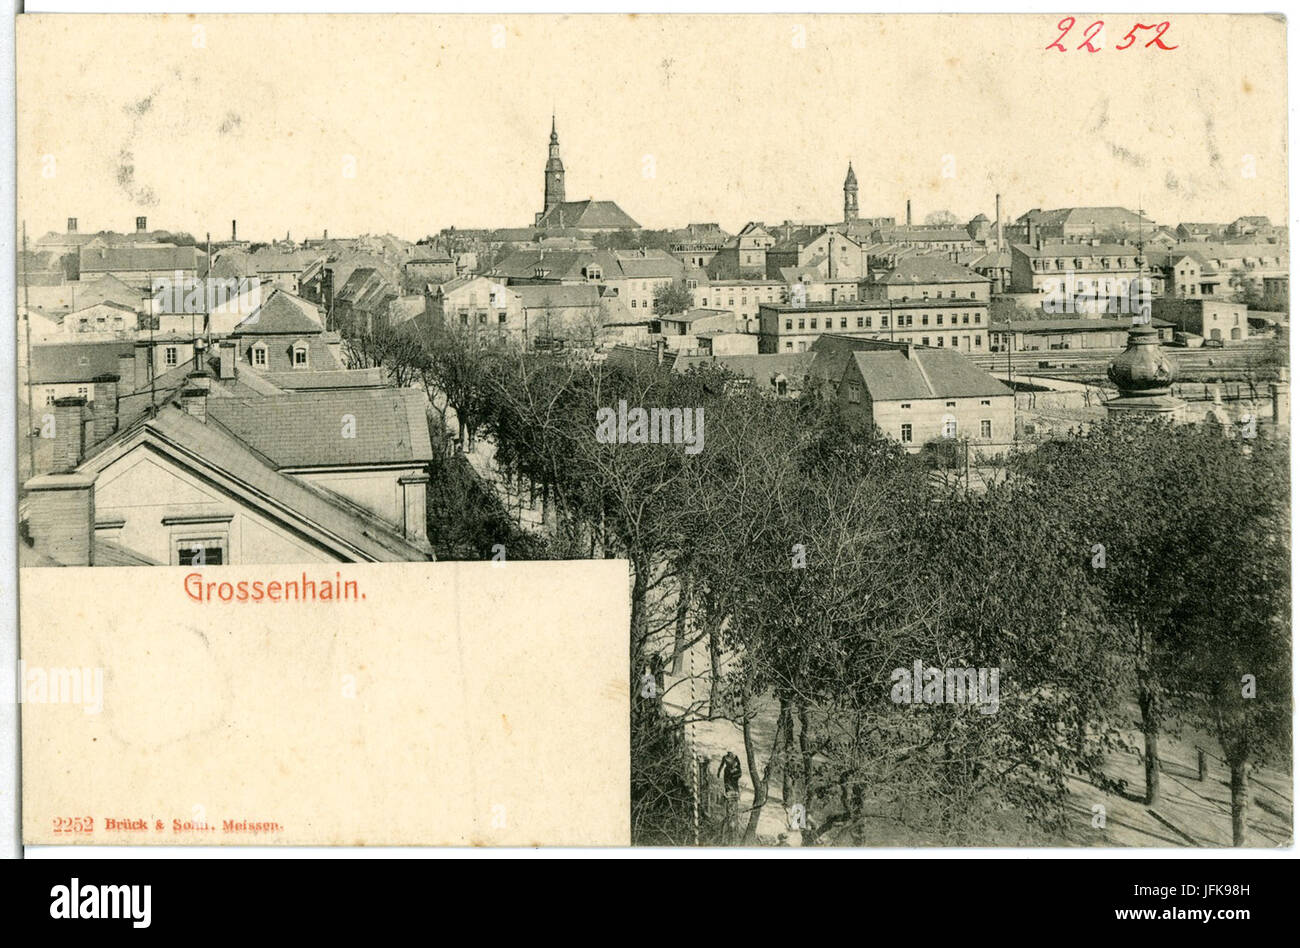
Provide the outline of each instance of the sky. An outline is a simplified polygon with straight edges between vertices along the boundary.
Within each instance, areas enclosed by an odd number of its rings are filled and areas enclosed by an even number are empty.
[[[1038,206],[1139,205],[1158,222],[1228,221],[1245,214],[1287,218],[1285,27],[1265,16],[1174,16],[1163,39],[1173,50],[1144,47],[1154,30],[1119,51],[1134,15],[1109,17],[1092,53],[1076,49],[1091,18],[1081,18],[1063,42],[1069,52],[1050,50],[1060,15],[882,16],[214,16],[25,15],[18,20],[18,212],[33,237],[78,218],[80,231],[129,230],[142,214],[152,227],[227,238],[233,218],[245,240],[388,232],[413,240],[446,227],[527,226],[539,210],[552,111],[557,117],[568,199],[612,199],[646,228],[713,220],[734,233],[747,221],[839,221],[845,172],[851,159],[859,182],[860,216],[902,216],[910,198],[917,223],[936,210],[993,216],[996,192],[1008,217]]]

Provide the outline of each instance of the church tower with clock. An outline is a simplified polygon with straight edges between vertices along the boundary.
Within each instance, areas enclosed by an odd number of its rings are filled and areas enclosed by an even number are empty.
[[[544,203],[543,214],[554,206],[565,202],[564,167],[559,152],[559,145],[555,122],[555,116],[553,115],[549,146],[549,154],[545,169],[544,192]]]

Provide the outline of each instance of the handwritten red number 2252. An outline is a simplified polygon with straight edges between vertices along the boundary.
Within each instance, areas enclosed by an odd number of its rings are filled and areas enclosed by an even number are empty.
[[[1155,45],[1162,50],[1173,50],[1179,47],[1164,44],[1161,38],[1171,25],[1167,20],[1158,24],[1149,25],[1136,23],[1125,36],[1126,41],[1114,48],[1121,51],[1131,47],[1137,38],[1135,34],[1139,30],[1157,30],[1156,36],[1145,44],[1145,48]],[[1059,36],[1044,49],[1050,50],[1054,49],[1067,53],[1066,47],[1061,42],[1077,22],[1074,17],[1067,16],[1057,23],[1057,29],[1061,31]],[[1101,49],[1093,44],[1093,40],[1104,27],[1104,21],[1099,20],[1093,22],[1085,29],[1083,42],[1076,47],[1078,51],[1086,48],[1089,52],[1097,52]]]

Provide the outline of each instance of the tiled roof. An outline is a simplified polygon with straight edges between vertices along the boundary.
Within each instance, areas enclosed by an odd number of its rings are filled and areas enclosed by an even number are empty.
[[[231,335],[247,335],[320,333],[324,329],[316,304],[276,288],[270,296],[247,317],[234,327]]]
[[[134,345],[132,341],[113,340],[109,341],[86,343],[57,343],[32,346],[29,373],[32,384],[46,384],[76,382],[88,382],[100,375],[118,373],[118,355],[133,355]]]
[[[920,255],[899,259],[893,269],[873,273],[870,279],[872,283],[898,285],[949,283],[978,283],[987,282],[987,278],[941,255]]]
[[[955,351],[946,349],[898,346],[890,349],[855,351],[852,358],[873,401],[988,396],[1009,396],[1013,391]]]
[[[422,464],[433,458],[425,410],[427,399],[422,392],[412,389],[314,391],[310,393],[242,399],[208,399],[208,415],[279,468],[336,466],[406,462]],[[345,422],[356,437],[343,437]]]
[[[176,270],[198,270],[205,256],[195,247],[126,247],[80,248],[80,272],[139,271],[156,271],[162,276]]]
[[[381,367],[361,369],[333,369],[317,371],[292,371],[263,373],[260,377],[281,389],[296,391],[326,389],[379,388],[388,386],[387,372]]]
[[[262,455],[218,424],[204,423],[172,405],[164,405],[155,417],[143,420],[138,428],[121,433],[112,443],[128,440],[139,432],[152,432],[168,443],[175,444],[193,456],[241,484],[254,496],[247,500],[256,505],[261,513],[292,524],[296,522],[343,543],[359,552],[362,558],[377,561],[418,561],[427,558],[426,552],[407,541],[390,525],[339,496],[310,486],[293,477],[274,470]],[[228,400],[209,400],[209,409]]]
[[[554,206],[544,214],[538,223],[538,228],[547,229],[560,227],[567,228],[584,228],[637,229],[641,226],[612,201],[583,200],[585,201],[563,202]]]

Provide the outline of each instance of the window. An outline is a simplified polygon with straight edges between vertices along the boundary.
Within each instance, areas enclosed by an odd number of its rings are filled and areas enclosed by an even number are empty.
[[[840,328],[842,329],[847,328],[847,317],[840,317]]]
[[[982,399],[980,403],[982,407],[983,406],[991,406],[991,400],[987,399]]]
[[[866,328],[872,328],[872,316],[866,316]],[[885,324],[882,320],[882,326]]]
[[[984,439],[991,439],[991,420],[985,419],[980,421],[980,437]]]
[[[56,397],[54,389],[50,388],[45,391],[45,403],[47,406],[52,405]]]
[[[921,325],[924,326],[929,325],[929,314],[921,314]]]
[[[951,439],[957,437],[958,429],[958,424],[955,418],[950,416],[944,419],[943,426],[943,437]]]
[[[922,336],[922,346],[930,346],[930,337],[926,336]]]
[[[633,309],[637,308],[637,300],[633,299],[632,301],[631,299],[631,308],[634,308]]]
[[[944,337],[940,336],[936,338],[936,343],[937,347],[944,347]]]
[[[266,348],[263,344],[258,344],[251,349],[252,365],[265,367],[267,363],[267,353]]]
[[[178,362],[178,349],[174,346],[167,346],[164,351],[164,361],[166,366],[175,366]]]
[[[788,331],[793,329],[793,320],[788,318],[785,321],[785,329]]]
[[[951,343],[952,347],[958,347],[959,343],[958,342],[958,336],[951,336]]]
[[[460,321],[462,326],[468,326],[469,322],[468,312],[461,312],[460,315]]]
[[[881,328],[887,328],[889,324],[889,319],[888,315],[882,314],[881,319]]]
[[[859,404],[861,401],[861,390],[859,385],[855,382],[849,384],[848,389],[848,402],[851,404]]]
[[[974,325],[979,325],[981,322],[981,313],[975,313],[973,319]]]
[[[785,346],[786,349],[789,350],[793,348],[793,345],[791,341],[786,341]]]
[[[223,565],[226,561],[226,542],[224,537],[197,537],[193,538],[180,538],[175,540],[176,565],[193,566],[206,566]]]
[[[965,325],[969,324],[969,314],[963,314],[962,319],[962,323]]]
[[[293,363],[295,367],[306,367],[308,364],[308,348],[304,345],[294,346],[293,353]]]
[[[88,396],[88,390],[87,386],[79,386],[77,390],[77,396],[84,398]]]
[[[936,325],[940,326],[944,325],[944,318],[942,314],[936,314]]]
[[[799,318],[798,323],[798,328],[802,330],[805,328],[805,318]]]
[[[857,328],[863,328],[864,324],[864,317],[858,315],[856,322]]]
[[[974,339],[974,344],[977,348],[982,346],[982,338],[981,334],[975,334]]]
[[[498,312],[498,322],[503,325],[506,323],[507,315],[504,311]]]
[[[912,425],[909,423],[905,423],[901,425],[900,433],[901,441],[906,444],[911,443],[912,441]]]

